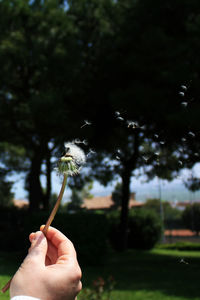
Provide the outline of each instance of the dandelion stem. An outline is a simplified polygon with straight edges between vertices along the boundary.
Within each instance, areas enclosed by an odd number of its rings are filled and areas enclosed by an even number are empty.
[[[44,235],[46,236],[48,229],[52,222],[60,205],[64,192],[67,181],[67,174],[64,173],[64,176],[60,192],[58,198],[54,207],[52,210],[50,215],[43,230]]]

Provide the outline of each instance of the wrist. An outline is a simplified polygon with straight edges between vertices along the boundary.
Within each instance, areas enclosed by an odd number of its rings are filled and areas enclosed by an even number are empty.
[[[15,296],[10,299],[11,300],[39,300],[41,299],[29,296],[19,295],[20,296]]]

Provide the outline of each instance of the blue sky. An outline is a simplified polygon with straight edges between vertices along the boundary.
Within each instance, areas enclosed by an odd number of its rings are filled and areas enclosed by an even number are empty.
[[[145,199],[154,197],[159,198],[159,184],[161,188],[162,199],[166,200],[175,201],[183,201],[200,200],[200,192],[192,193],[190,192],[184,187],[183,180],[187,178],[191,171],[184,169],[180,174],[180,176],[171,182],[164,181],[157,178],[147,183],[144,182],[144,176],[139,179],[132,178],[130,187],[132,191],[136,192],[136,200],[140,201],[144,201]],[[19,175],[15,175],[8,179],[15,181],[15,183],[13,187],[13,191],[16,199],[27,199],[27,193],[23,187],[24,184],[23,177]],[[97,182],[95,182],[93,187],[92,194],[95,196],[102,196],[111,194],[114,187],[116,183],[111,184],[106,187],[102,186]],[[62,179],[57,176],[55,172],[53,172],[52,177],[52,191],[58,194],[60,189]],[[64,196],[64,201],[69,201],[71,193],[67,187]],[[198,176],[200,173],[200,163],[193,168],[193,173]],[[45,179],[43,176],[41,179],[43,184],[45,185]]]

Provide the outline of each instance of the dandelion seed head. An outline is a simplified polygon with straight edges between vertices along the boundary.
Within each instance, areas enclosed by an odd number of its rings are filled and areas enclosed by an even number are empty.
[[[83,150],[72,142],[67,142],[69,143],[65,143],[65,151],[66,151],[65,155],[61,157],[58,163],[58,167],[56,169],[59,174],[65,174],[71,176],[73,176],[79,173],[83,165],[85,164],[86,160],[85,154]]]

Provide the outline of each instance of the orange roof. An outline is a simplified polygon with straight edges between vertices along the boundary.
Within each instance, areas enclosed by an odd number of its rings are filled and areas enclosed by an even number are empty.
[[[109,196],[100,196],[94,197],[90,199],[85,199],[84,198],[83,203],[81,206],[82,208],[91,209],[107,209],[111,208],[114,204],[113,200],[111,195],[107,195]],[[133,199],[133,195],[131,195],[129,204],[129,208],[137,206],[142,206],[143,204],[142,202],[138,202]]]
[[[27,200],[21,199],[13,199],[13,203],[15,207],[20,208],[27,208],[29,206],[29,202]]]
[[[195,236],[195,233],[190,230],[184,229],[176,229],[178,230],[172,229],[174,230],[165,230],[165,236],[169,236],[184,237]]]

